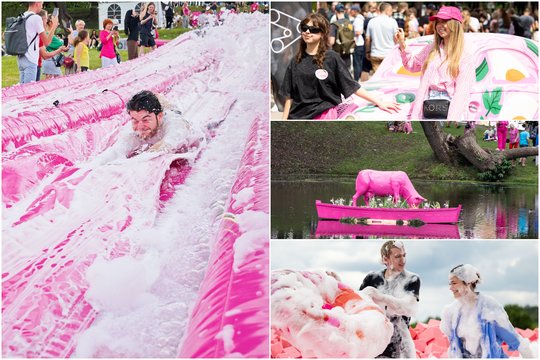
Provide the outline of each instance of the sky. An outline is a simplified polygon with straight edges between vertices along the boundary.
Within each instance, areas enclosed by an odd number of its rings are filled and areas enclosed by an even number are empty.
[[[466,263],[474,265],[479,269],[482,281],[477,288],[479,292],[492,296],[501,304],[538,305],[538,242],[529,240],[460,241],[452,240],[404,240],[407,261],[406,270],[419,274],[421,282],[419,311],[413,321],[424,321],[430,316],[439,316],[443,307],[453,301],[453,297],[448,288],[448,272],[455,266]],[[385,268],[380,260],[380,249],[384,240],[271,240],[271,269],[282,269],[307,270],[311,269],[332,270],[338,273],[344,282],[356,290],[368,272]]]

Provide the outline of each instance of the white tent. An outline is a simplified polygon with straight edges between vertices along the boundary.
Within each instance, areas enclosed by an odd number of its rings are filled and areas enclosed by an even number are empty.
[[[115,25],[117,25],[119,30],[124,30],[124,19],[125,15],[128,10],[136,9],[137,12],[140,12],[143,2],[122,2],[100,2],[98,7],[99,11],[99,28],[102,29],[102,23],[104,19],[109,18],[113,20]],[[158,27],[165,27],[165,16],[163,8],[168,3],[160,2],[153,2],[155,3],[158,16]]]

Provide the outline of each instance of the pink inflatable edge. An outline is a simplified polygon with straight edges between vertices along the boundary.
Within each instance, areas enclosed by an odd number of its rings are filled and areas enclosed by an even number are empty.
[[[185,338],[179,352],[178,357],[192,357],[215,358],[230,357],[269,358],[269,333],[267,324],[269,320],[268,270],[269,246],[268,236],[257,242],[264,245],[248,254],[235,271],[234,266],[234,244],[243,233],[235,219],[235,215],[239,215],[247,210],[268,213],[269,195],[269,174],[266,165],[268,161],[268,122],[258,117],[253,123],[237,175],[236,180],[231,191],[227,214],[222,221],[218,237],[209,260],[208,269],[200,289],[199,299],[192,313]],[[232,196],[249,187],[255,188],[250,200],[237,206]],[[228,335],[224,332],[227,326],[233,332],[229,341],[215,341]]]

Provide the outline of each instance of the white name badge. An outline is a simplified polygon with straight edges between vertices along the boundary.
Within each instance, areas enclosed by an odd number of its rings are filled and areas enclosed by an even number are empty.
[[[315,74],[318,79],[323,80],[327,79],[328,75],[328,72],[326,70],[322,69],[317,69],[319,70],[316,70]]]

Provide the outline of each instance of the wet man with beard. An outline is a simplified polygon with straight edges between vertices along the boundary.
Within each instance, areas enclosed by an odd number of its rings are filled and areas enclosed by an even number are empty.
[[[127,111],[131,119],[130,123],[126,124],[120,132],[118,141],[110,148],[96,158],[91,164],[100,165],[121,158],[131,158],[147,151],[154,152],[182,153],[188,151],[189,146],[198,144],[206,136],[202,134],[197,134],[190,123],[183,117],[179,111],[171,110],[164,110],[163,105],[155,94],[150,91],[144,90],[134,95],[126,105]]]
[[[403,243],[399,241],[386,241],[381,248],[381,259],[386,268],[382,270],[369,272],[364,279],[360,288],[372,298],[375,303],[385,309],[386,315],[394,326],[394,332],[390,342],[384,352],[377,357],[381,358],[416,358],[414,343],[408,329],[411,316],[415,315],[418,306],[420,285],[420,279],[418,275],[405,270],[406,254]]]

